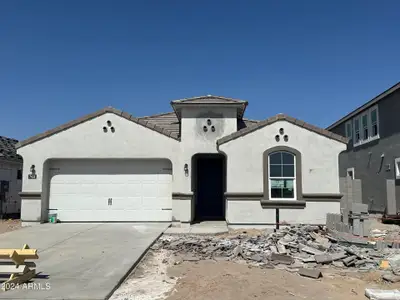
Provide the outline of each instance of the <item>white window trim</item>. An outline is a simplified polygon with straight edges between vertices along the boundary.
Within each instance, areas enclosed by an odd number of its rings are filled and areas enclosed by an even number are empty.
[[[356,117],[352,119],[353,125],[353,143],[354,147],[362,145],[378,139],[380,138],[379,131],[380,127],[379,120],[379,112],[377,104]],[[371,136],[372,132],[372,125],[371,112],[376,109],[377,117],[377,130],[378,134],[375,136]],[[360,140],[357,142],[355,142],[355,128],[354,124],[357,119],[359,120]],[[364,139],[364,127],[362,121],[362,117],[364,116],[367,115],[368,134],[368,138]]]
[[[353,180],[355,179],[355,169],[353,166],[352,168],[348,168],[346,172],[346,177],[349,177]],[[349,172],[352,172],[352,176],[351,177],[349,176]]]
[[[394,162],[395,166],[394,167],[395,173],[395,177],[396,179],[400,179],[400,157],[399,157],[395,159]]]
[[[268,190],[269,195],[269,199],[272,200],[286,201],[287,200],[296,200],[297,194],[296,175],[296,155],[293,154],[293,153],[285,151],[276,151],[279,152],[284,152],[288,153],[292,155],[294,159],[294,177],[271,177],[270,174],[270,155],[274,153],[270,153],[268,156],[268,171],[267,169],[268,175],[268,186],[269,192]],[[273,198],[271,195],[271,179],[279,180],[280,178],[281,180],[288,179],[293,179],[294,198]]]

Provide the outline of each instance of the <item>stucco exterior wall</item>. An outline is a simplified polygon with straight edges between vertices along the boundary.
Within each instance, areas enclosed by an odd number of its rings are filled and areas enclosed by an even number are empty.
[[[183,165],[188,163],[189,171],[189,175],[185,180],[181,181],[180,186],[181,192],[187,193],[192,192],[191,180],[192,172],[191,160],[193,156],[198,153],[218,153],[216,145],[216,141],[222,137],[237,131],[237,113],[236,108],[228,107],[198,108],[182,108],[181,131],[180,156],[182,159],[182,169],[179,169],[177,172],[183,173]],[[203,126],[207,126],[207,132],[203,132]],[[215,125],[215,132],[212,132],[211,127]],[[211,122],[211,125],[206,124],[209,118]]]
[[[262,207],[259,199],[252,200],[254,194],[260,195],[264,194],[264,184],[263,153],[268,149],[283,145],[295,149],[301,153],[302,192],[310,194],[339,194],[338,154],[345,149],[345,145],[285,121],[278,121],[239,138],[223,144],[218,148],[216,143],[218,139],[237,131],[237,110],[231,107],[193,108],[188,107],[181,110],[181,142],[175,140],[112,113],[107,113],[68,129],[18,149],[18,153],[24,157],[23,192],[40,195],[22,198],[22,221],[27,222],[36,222],[47,219],[47,214],[49,183],[49,162],[54,159],[105,158],[110,159],[115,158],[124,159],[157,158],[170,160],[172,165],[172,221],[189,222],[193,220],[192,156],[199,153],[223,153],[227,160],[226,193],[253,194],[244,199],[237,198],[226,203],[226,220],[232,224],[274,224],[276,220],[276,209]],[[325,202],[309,202],[301,209],[280,209],[280,219],[289,222],[303,222],[319,224],[327,212],[339,212],[340,201]],[[284,141],[282,135],[279,143],[274,139],[282,127],[289,139]],[[31,165],[35,165],[37,179],[28,179]],[[109,120],[116,131],[103,131]],[[184,171],[184,164],[188,165],[188,173]],[[205,125],[208,131],[202,130]]]
[[[346,145],[285,121],[279,121],[239,138],[220,145],[220,150],[227,156],[227,194],[264,194],[264,171],[263,154],[266,150],[278,146],[286,146],[301,152],[301,170],[302,194],[340,194],[338,157],[340,152],[345,150]],[[276,209],[262,207],[259,198],[252,201],[246,200],[240,201],[240,196],[236,196],[235,200],[228,201],[226,214],[229,223],[234,224],[248,223],[263,224],[273,224],[278,221],[292,223],[309,223],[320,224],[324,223],[326,213],[340,213],[340,203],[338,199],[326,200],[318,202],[306,201],[305,207],[298,209],[279,208],[279,221],[276,217]],[[283,136],[279,132],[280,128],[284,128],[284,134],[288,135],[288,142],[284,141]],[[280,135],[280,140],[276,142],[275,135]]]
[[[274,209],[262,208],[261,204],[259,200],[239,200],[237,201],[227,201],[227,212],[226,217],[227,223],[232,226],[265,225],[276,225],[277,215],[277,212],[279,216],[278,219],[281,224],[325,224],[326,220],[326,214],[334,212],[340,213],[340,202],[307,202],[305,209],[278,209],[280,210]]]
[[[338,156],[340,152],[345,150],[346,145],[297,126],[285,121],[278,121],[254,132],[221,145],[219,149],[227,155],[227,172],[229,175],[227,179],[227,192],[234,193],[263,193],[263,178],[264,174],[263,165],[263,154],[267,149],[278,146],[285,146],[293,148],[300,152],[302,157],[302,186],[303,193],[339,193],[339,183]],[[275,136],[279,134],[279,128],[284,128],[284,134],[288,135],[288,142],[283,141],[282,135],[279,142],[275,141]]]
[[[362,187],[362,202],[368,205],[370,212],[383,213],[388,204],[395,205],[395,209],[390,211],[395,215],[400,208],[400,181],[395,179],[395,159],[400,157],[400,122],[398,122],[398,112],[400,109],[400,89],[377,103],[379,117],[379,134],[380,138],[356,147],[353,146],[353,140],[350,140],[347,151],[343,152],[339,157],[340,167],[340,177],[346,177],[348,168],[354,168],[355,179],[361,179]],[[331,129],[331,131],[345,136],[345,126],[346,122],[344,122]],[[387,191],[387,185],[391,180],[395,180],[395,192]]]
[[[165,158],[170,160],[174,169],[183,169],[183,164],[181,167],[179,154],[180,150],[178,141],[162,135],[156,132],[111,113],[107,113],[98,117],[66,130],[18,149],[18,153],[24,158],[23,192],[42,192],[42,197],[47,197],[48,181],[46,179],[48,170],[43,167],[48,159],[59,158]],[[45,215],[46,208],[41,205],[42,201],[38,199],[22,199],[22,213],[21,217],[23,221],[38,221],[47,219]],[[178,191],[184,176],[182,172],[174,172],[173,189]],[[35,165],[37,179],[27,179],[31,165]],[[109,130],[103,133],[103,127],[107,126],[107,121],[111,121],[112,125],[115,129],[114,133]]]
[[[4,201],[2,204],[3,206],[1,210],[2,214],[10,214],[19,213],[21,208],[21,200],[19,194],[21,190],[22,186],[22,180],[17,179],[18,170],[22,169],[22,164],[17,162],[1,161],[0,159],[0,181],[5,181],[9,182],[9,192],[6,193]]]

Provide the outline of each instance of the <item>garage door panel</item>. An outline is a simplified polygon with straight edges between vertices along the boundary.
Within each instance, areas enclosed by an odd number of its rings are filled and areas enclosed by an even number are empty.
[[[156,220],[160,222],[170,222],[172,218],[172,212],[163,210],[153,211],[146,211],[145,215],[142,210],[116,210],[112,211],[102,210],[64,210],[58,214],[60,220],[67,220],[71,222],[78,222],[84,220],[88,222],[102,222],[105,220],[112,222],[130,221],[139,222],[145,222],[151,220]],[[132,220],[126,220],[126,218],[130,218]]]
[[[111,210],[121,210],[125,209],[138,210],[142,209],[142,197],[125,197],[123,198],[117,197],[113,198],[112,199],[112,207],[108,208]]]
[[[57,208],[58,218],[63,221],[172,221],[172,176],[169,162],[164,160],[153,160],[149,161],[139,160],[94,160],[59,160],[51,162],[50,185],[50,208]],[[108,198],[113,198],[110,206]]]

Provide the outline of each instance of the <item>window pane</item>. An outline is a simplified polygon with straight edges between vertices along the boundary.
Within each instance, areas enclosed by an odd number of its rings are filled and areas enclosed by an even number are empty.
[[[281,164],[282,162],[282,157],[281,152],[275,152],[277,153],[270,154],[269,159],[269,163],[272,164]]]
[[[354,121],[354,125],[356,133],[358,130],[359,132],[359,119],[355,119]]]
[[[280,165],[272,165],[268,166],[270,167],[270,177],[282,177],[282,166]]]
[[[271,188],[271,198],[282,198],[282,189],[280,188]]]
[[[273,188],[278,188],[280,189],[284,187],[285,185],[285,180],[281,179],[271,179],[270,182],[270,187]]]
[[[289,153],[283,152],[282,155],[283,160],[283,164],[289,164],[294,165],[294,155]]]
[[[368,134],[368,128],[365,128],[364,131],[364,139],[368,139],[369,135]]]
[[[375,109],[371,111],[371,123],[376,123],[377,121],[377,113],[376,109]]]
[[[283,168],[283,177],[294,177],[294,165],[284,165]]]
[[[372,127],[372,136],[376,136],[378,133],[378,128],[377,124],[374,124]]]
[[[294,197],[294,190],[292,189],[288,189],[284,188],[283,190],[282,188],[282,198],[289,198],[293,199]]]
[[[365,116],[362,116],[362,126],[364,127],[368,127],[368,122],[367,115],[363,115]]]
[[[352,136],[352,129],[351,124],[350,122],[346,124],[346,137],[351,138]]]

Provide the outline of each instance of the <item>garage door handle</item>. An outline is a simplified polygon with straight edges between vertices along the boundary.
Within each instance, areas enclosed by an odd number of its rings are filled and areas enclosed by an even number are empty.
[[[109,206],[112,205],[112,198],[108,198],[108,204]]]

